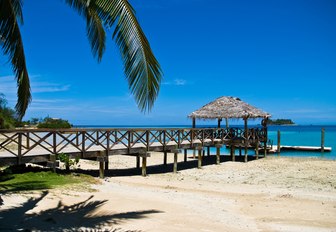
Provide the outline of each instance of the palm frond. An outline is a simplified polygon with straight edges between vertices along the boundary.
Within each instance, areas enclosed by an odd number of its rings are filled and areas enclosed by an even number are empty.
[[[66,2],[69,6],[73,8],[82,16],[86,19],[86,23],[87,35],[91,45],[91,49],[94,56],[95,58],[96,56],[99,62],[100,62],[102,58],[103,54],[105,50],[105,46],[106,36],[104,28],[101,20],[97,13],[97,11],[94,4],[91,4],[91,1],[87,0],[66,0]]]
[[[24,115],[28,106],[31,101],[30,82],[25,60],[25,56],[23,46],[21,35],[17,20],[23,23],[22,10],[22,0],[0,0],[0,33],[2,42],[1,45],[4,55],[8,56],[11,63],[17,84],[18,89],[17,92],[18,101],[15,107],[19,117],[21,119]]]
[[[124,70],[131,92],[134,96],[140,110],[144,112],[151,110],[158,95],[162,76],[162,70],[152,51],[148,41],[141,28],[135,16],[135,12],[134,10],[127,0],[113,0],[109,1],[103,0],[91,0],[90,5],[95,5],[99,16],[109,27],[115,26],[113,37],[120,50],[124,66]]]

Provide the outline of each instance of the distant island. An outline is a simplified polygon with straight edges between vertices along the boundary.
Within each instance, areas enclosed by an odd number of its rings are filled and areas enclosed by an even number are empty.
[[[295,123],[290,119],[278,119],[274,120],[270,119],[268,121],[268,125],[294,125]]]

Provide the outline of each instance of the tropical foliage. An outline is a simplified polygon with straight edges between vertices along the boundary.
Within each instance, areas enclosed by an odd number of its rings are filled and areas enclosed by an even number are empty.
[[[268,122],[269,125],[291,125],[296,124],[290,119],[279,119],[273,120],[269,119]]]
[[[7,106],[7,100],[6,100],[4,95],[0,93],[0,129],[10,129],[15,127],[18,121],[18,119],[15,111]]]
[[[106,30],[114,28],[113,36],[112,36],[120,50],[123,63],[124,63],[124,70],[128,83],[131,92],[134,96],[140,110],[144,112],[151,109],[157,97],[162,76],[162,71],[136,18],[134,10],[127,0],[65,0],[66,4],[78,12],[86,21],[87,31],[87,35],[90,42],[93,55],[100,61],[105,50]],[[20,119],[23,117],[28,106],[31,101],[31,95],[29,77],[25,59],[25,55],[19,25],[23,25],[22,0],[0,0],[0,42],[4,55],[8,56],[10,62],[14,73],[18,88],[17,92],[18,100],[15,108]]]
[[[48,128],[52,129],[67,128],[71,128],[72,126],[67,120],[55,118],[45,117],[47,118],[45,118],[37,124],[37,128]]]

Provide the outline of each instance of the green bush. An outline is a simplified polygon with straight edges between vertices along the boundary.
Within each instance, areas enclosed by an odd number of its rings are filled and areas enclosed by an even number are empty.
[[[39,128],[47,128],[56,129],[63,128],[61,129],[67,128],[71,128],[72,126],[67,120],[61,119],[56,119],[48,117],[46,117],[36,126]]]

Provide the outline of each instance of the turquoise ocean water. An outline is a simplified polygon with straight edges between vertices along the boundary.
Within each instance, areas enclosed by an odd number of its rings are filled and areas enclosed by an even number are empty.
[[[281,145],[310,146],[321,146],[321,129],[324,128],[325,130],[325,147],[332,147],[332,151],[323,153],[319,152],[293,151],[282,151],[280,155],[282,156],[303,157],[316,157],[329,159],[336,160],[336,125],[317,126],[315,125],[295,125],[291,126],[268,126],[268,136],[275,146],[277,143],[277,131],[280,130],[281,132]],[[146,126],[113,126],[76,126],[74,127],[97,128],[189,128],[191,125],[180,125],[158,126],[154,125]],[[223,147],[220,154],[229,154],[229,150]],[[216,149],[212,148],[210,153],[215,154],[215,150]],[[248,153],[255,154],[251,149]],[[231,127],[243,127],[241,126],[233,126]],[[205,126],[208,127],[216,127],[214,126]],[[204,125],[199,127],[205,127]]]

